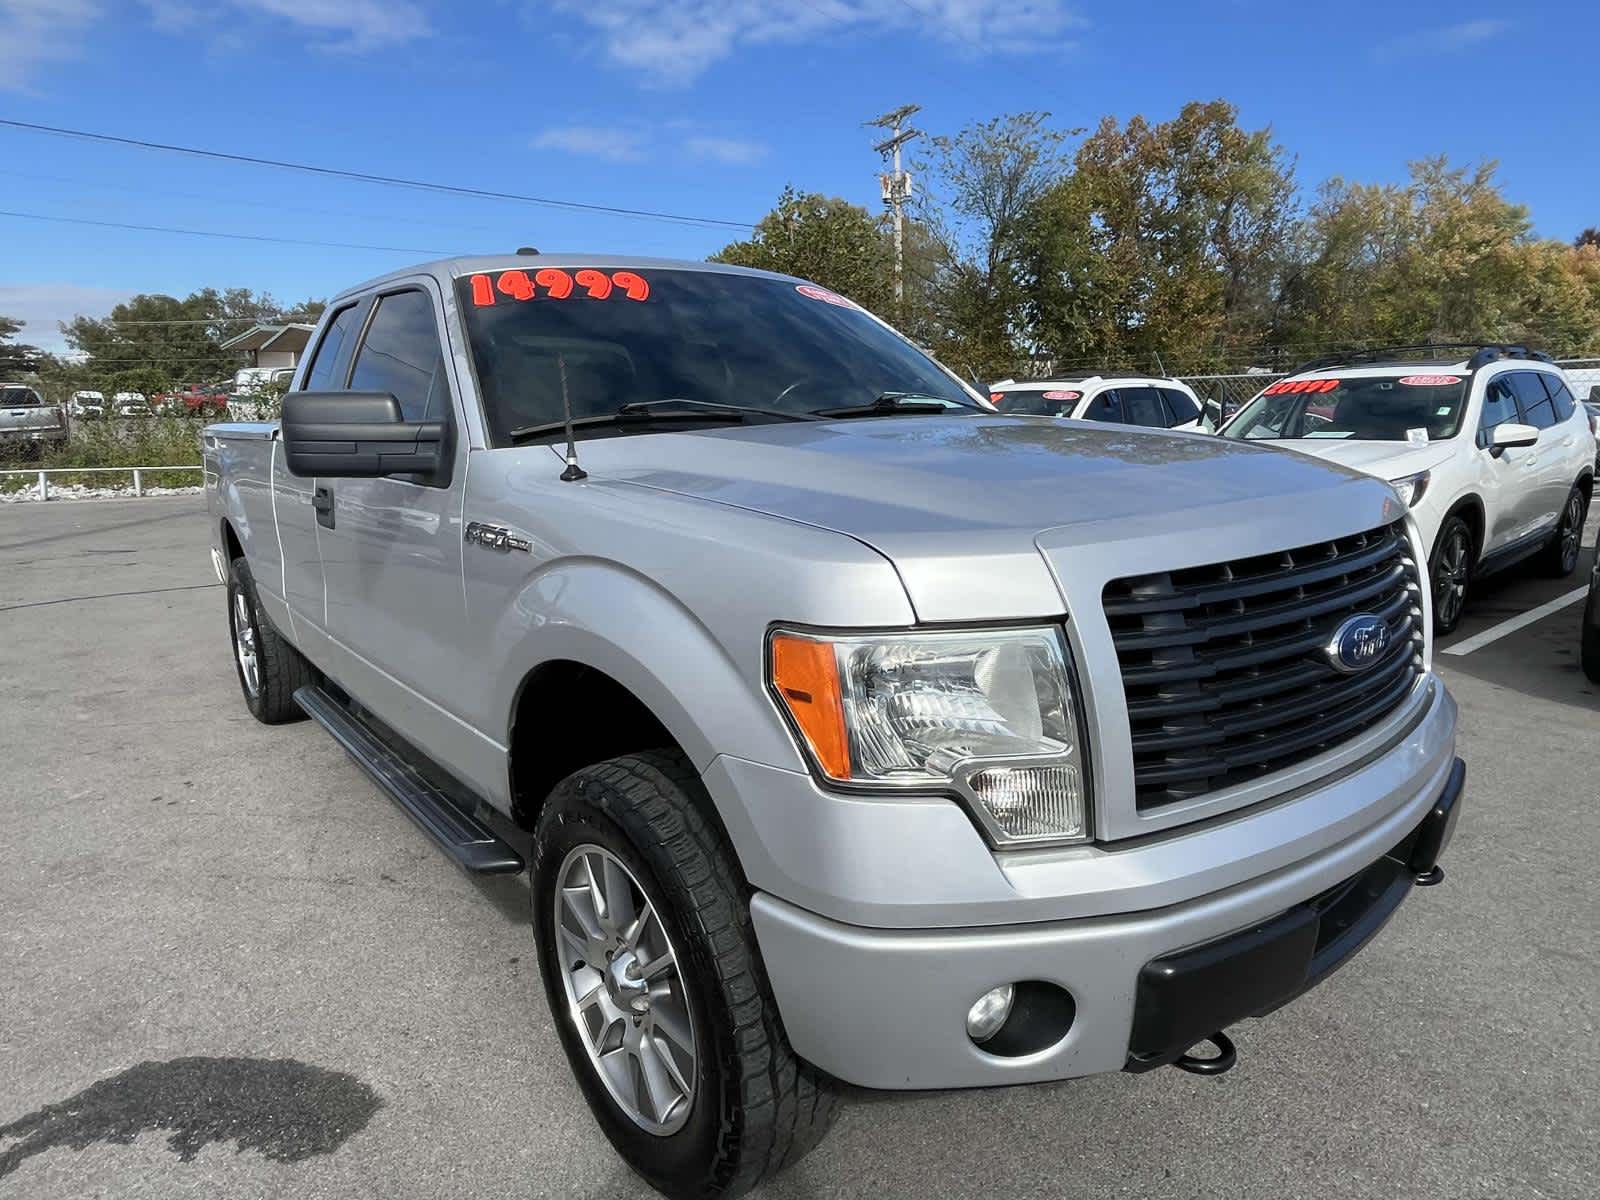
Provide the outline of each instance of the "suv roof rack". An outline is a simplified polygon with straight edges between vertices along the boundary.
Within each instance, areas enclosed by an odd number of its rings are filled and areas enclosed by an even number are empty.
[[[1525,345],[1482,342],[1428,343],[1382,347],[1320,356],[1303,363],[1291,373],[1297,375],[1308,371],[1348,366],[1372,365],[1411,355],[1432,354],[1436,359],[1439,351],[1469,351],[1467,366],[1469,372],[1477,370],[1491,362],[1509,358],[1553,362],[1551,356],[1544,352],[1530,349]]]

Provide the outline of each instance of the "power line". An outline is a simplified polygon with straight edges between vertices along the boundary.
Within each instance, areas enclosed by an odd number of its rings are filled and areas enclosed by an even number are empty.
[[[163,233],[223,239],[329,248],[350,249],[410,254],[447,255],[453,251],[437,249],[349,243],[187,229],[185,228],[116,222],[58,216],[9,210],[0,210],[0,217],[89,226],[125,230]]]
[[[32,132],[215,160],[288,170],[322,176],[437,193],[516,202],[567,210],[591,212],[640,219],[658,220],[693,225],[751,229],[755,226],[748,222],[566,200],[362,172],[177,145],[0,118],[0,125]]]

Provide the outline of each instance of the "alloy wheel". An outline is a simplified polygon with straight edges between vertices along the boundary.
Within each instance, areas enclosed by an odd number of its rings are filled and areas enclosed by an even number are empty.
[[[231,613],[231,621],[237,660],[247,694],[253,699],[260,694],[260,671],[255,629],[247,599],[242,589],[235,588]]]
[[[1459,615],[1463,606],[1467,588],[1470,552],[1465,531],[1456,529],[1439,550],[1438,561],[1434,570],[1434,605],[1439,623],[1446,626],[1452,624]]]
[[[570,1015],[596,1072],[614,1101],[635,1124],[649,1133],[666,1137],[684,1126],[692,1110],[698,1063],[691,1007],[678,957],[655,903],[629,868],[616,855],[596,844],[575,847],[561,863],[554,898],[554,929],[557,954]]]
[[[1575,490],[1571,495],[1564,513],[1560,533],[1560,560],[1563,573],[1569,572],[1576,567],[1585,515],[1585,508],[1582,495]]]

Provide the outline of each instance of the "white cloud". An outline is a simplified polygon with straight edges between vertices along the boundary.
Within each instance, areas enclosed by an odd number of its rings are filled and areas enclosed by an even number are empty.
[[[543,6],[587,24],[615,63],[638,70],[649,81],[664,83],[688,83],[716,62],[754,45],[806,42],[841,33],[893,32],[937,41],[974,53],[1022,53],[1060,50],[1070,32],[1084,23],[1062,0],[906,0],[548,0]]]
[[[618,162],[640,161],[645,157],[643,137],[636,131],[613,127],[574,125],[547,129],[532,139],[531,146],[536,149],[546,149]]]
[[[752,165],[765,157],[768,148],[764,144],[732,138],[704,135],[694,135],[685,139],[684,148],[688,154],[694,157],[732,165]]]
[[[0,91],[30,91],[38,72],[47,66],[77,57],[85,29],[99,13],[98,5],[91,0],[0,0]]]
[[[58,328],[58,323],[68,321],[80,314],[98,318],[108,313],[112,307],[132,297],[135,292],[58,282],[48,283],[0,285],[0,314],[17,319],[24,324],[17,336],[19,342],[57,353],[68,349]]]
[[[1475,19],[1444,27],[1418,31],[1387,39],[1373,48],[1372,57],[1378,61],[1392,61],[1410,54],[1442,50],[1464,50],[1491,40],[1510,28],[1510,22],[1502,19]]]
[[[359,53],[424,37],[433,31],[423,10],[412,0],[232,0],[236,6],[283,19],[328,39],[319,43],[319,48]]]

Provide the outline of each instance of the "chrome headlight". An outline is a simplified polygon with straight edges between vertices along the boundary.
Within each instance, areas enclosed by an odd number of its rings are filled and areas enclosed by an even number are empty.
[[[1422,497],[1431,478],[1430,471],[1423,471],[1390,481],[1402,500],[1408,508],[1415,507]]]
[[[1054,628],[842,636],[779,630],[771,638],[770,681],[775,696],[795,726],[819,771],[830,780],[856,787],[953,790],[963,798],[993,842],[1011,844],[1086,840],[1089,834],[1086,760],[1078,730],[1076,687],[1061,634]]]

